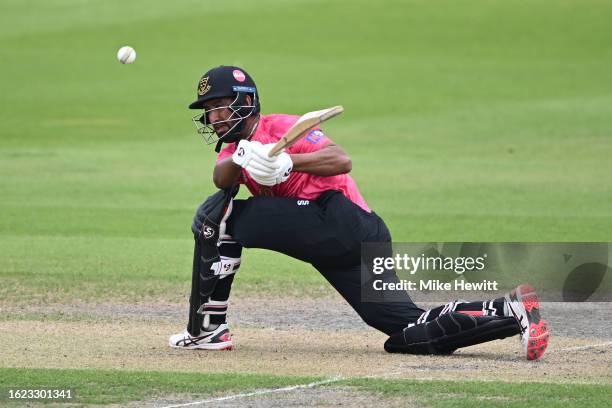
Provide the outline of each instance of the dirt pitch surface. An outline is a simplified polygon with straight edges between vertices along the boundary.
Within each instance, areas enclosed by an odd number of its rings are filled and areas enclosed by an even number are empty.
[[[3,343],[0,353],[0,366],[7,367],[47,368],[95,368],[192,372],[241,372],[296,376],[401,378],[412,379],[535,381],[562,383],[612,383],[612,322],[608,319],[610,304],[567,304],[551,303],[543,305],[543,313],[550,322],[553,332],[552,342],[542,362],[527,362],[521,354],[518,337],[488,343],[457,351],[453,356],[432,356],[389,355],[381,347],[386,336],[364,325],[349,307],[340,299],[333,297],[321,299],[236,299],[231,305],[230,321],[236,347],[232,352],[193,351],[172,349],[167,346],[168,336],[184,328],[187,305],[130,305],[114,303],[11,307],[3,304],[0,325]],[[315,402],[321,406],[330,406],[360,398],[367,404],[372,396],[366,393],[345,400],[347,389],[329,386],[284,393],[244,397],[249,406],[299,406]],[[178,396],[150,403],[157,406],[186,401]],[[236,400],[210,402],[205,405],[230,406],[243,405]],[[389,407],[396,403],[389,399]]]

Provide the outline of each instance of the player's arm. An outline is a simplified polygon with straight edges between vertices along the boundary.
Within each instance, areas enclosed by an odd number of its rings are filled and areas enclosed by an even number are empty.
[[[213,181],[216,187],[220,189],[226,189],[232,187],[236,182],[241,173],[242,166],[236,165],[231,156],[226,158],[219,161],[215,166],[213,172]]]
[[[344,150],[339,146],[333,143],[329,143],[318,150],[313,152],[290,154],[291,159],[293,162],[293,172],[302,172],[322,176],[331,176],[348,173],[352,170],[352,163],[350,158]]]

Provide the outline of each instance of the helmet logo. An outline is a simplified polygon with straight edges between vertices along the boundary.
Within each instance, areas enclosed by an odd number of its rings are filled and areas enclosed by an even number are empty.
[[[246,78],[245,74],[240,70],[237,69],[232,72],[234,78],[239,82],[244,82]]]
[[[203,96],[205,94],[209,91],[211,87],[212,86],[208,84],[209,80],[209,78],[207,75],[206,77],[202,77],[199,83],[198,88],[198,94],[199,96]]]

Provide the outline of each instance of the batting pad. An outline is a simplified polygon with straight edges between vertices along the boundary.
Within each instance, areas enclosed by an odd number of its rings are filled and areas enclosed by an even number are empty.
[[[198,336],[204,321],[204,317],[202,308],[212,294],[219,279],[223,265],[221,259],[218,248],[220,225],[229,203],[237,190],[233,189],[219,191],[208,198],[197,210],[192,227],[195,240],[192,273],[192,285],[190,299],[189,319],[187,329],[192,336]],[[234,270],[234,263],[228,263],[227,267]]]
[[[402,331],[393,335],[385,342],[384,347],[387,352],[425,355],[434,354],[451,354],[457,349],[519,334],[520,330],[516,320],[512,317],[481,316],[481,317],[455,312],[441,315],[432,321],[407,327]]]

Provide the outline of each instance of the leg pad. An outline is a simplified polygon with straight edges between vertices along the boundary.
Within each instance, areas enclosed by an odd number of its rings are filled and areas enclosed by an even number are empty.
[[[519,334],[520,331],[515,319],[511,317],[477,316],[454,312],[441,315],[430,322],[412,325],[393,335],[386,341],[384,347],[387,352],[394,353],[421,354],[452,354],[456,349]]]

